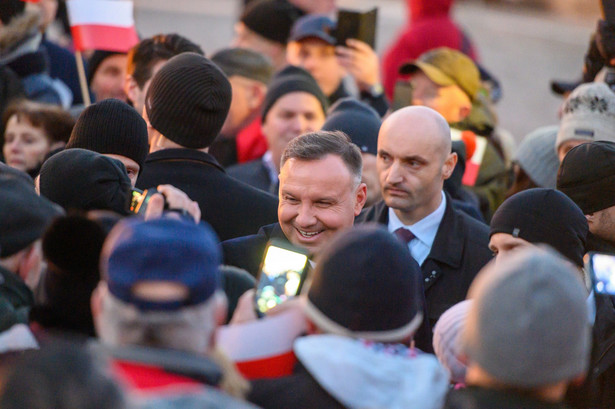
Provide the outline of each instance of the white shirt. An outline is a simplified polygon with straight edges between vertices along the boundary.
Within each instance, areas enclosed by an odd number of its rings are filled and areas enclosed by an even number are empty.
[[[273,162],[272,155],[271,151],[266,151],[262,158],[263,163],[266,168],[268,172],[269,178],[271,183],[277,183],[278,179],[278,176],[279,172],[277,171]]]
[[[419,221],[412,225],[404,225],[397,216],[392,208],[389,208],[388,229],[391,233],[400,228],[404,228],[409,229],[416,237],[407,244],[411,254],[418,264],[422,265],[430,252],[440,223],[444,215],[446,204],[446,198],[443,192],[441,192],[442,198],[441,202],[437,209],[433,212]]]

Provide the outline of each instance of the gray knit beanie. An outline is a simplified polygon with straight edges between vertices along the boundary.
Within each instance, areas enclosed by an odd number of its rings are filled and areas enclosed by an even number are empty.
[[[534,183],[540,187],[549,188],[555,188],[557,173],[559,166],[559,160],[557,154],[553,149],[556,139],[558,131],[558,126],[546,126],[537,129],[528,134],[522,141],[517,150],[514,156],[513,161],[517,162]]]
[[[615,141],[615,95],[605,83],[595,82],[580,85],[570,94],[564,104],[563,113],[554,150],[557,151],[561,144],[568,140],[596,141],[601,140]]]
[[[571,264],[566,262],[550,250],[532,248],[518,251],[507,256],[504,261],[490,264],[479,273],[469,290],[468,297],[474,300],[469,312],[462,335],[462,349],[471,363],[479,366],[498,381],[509,387],[530,388],[538,387],[572,379],[586,371],[588,365],[590,346],[590,327],[586,299],[587,295],[579,274]]]

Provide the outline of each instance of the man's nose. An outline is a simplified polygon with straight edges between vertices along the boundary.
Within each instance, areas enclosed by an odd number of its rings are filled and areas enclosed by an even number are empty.
[[[315,224],[317,221],[314,210],[312,205],[308,203],[303,204],[299,208],[297,216],[295,220],[298,226],[307,228]]]
[[[389,167],[386,179],[386,182],[391,184],[395,184],[401,182],[403,178],[402,175],[400,165],[398,161],[393,161],[392,165]]]

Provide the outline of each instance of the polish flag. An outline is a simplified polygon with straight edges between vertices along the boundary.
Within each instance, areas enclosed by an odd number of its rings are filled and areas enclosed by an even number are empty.
[[[294,340],[307,332],[307,324],[303,315],[297,311],[288,311],[277,315],[263,318],[253,322],[224,326],[219,328],[216,335],[216,344],[235,364],[240,373],[249,380],[261,378],[276,378],[291,375],[297,361],[293,349]]]
[[[133,15],[133,2],[126,0],[68,0],[67,4],[70,23],[75,49],[79,51],[88,50],[100,50],[126,52],[132,47],[139,42],[135,27]]]

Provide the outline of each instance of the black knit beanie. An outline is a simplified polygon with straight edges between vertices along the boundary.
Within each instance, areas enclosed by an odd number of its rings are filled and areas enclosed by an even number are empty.
[[[583,256],[585,252],[585,244],[588,231],[587,221],[582,211],[572,200],[562,193],[553,189],[536,188],[520,192],[510,197],[502,203],[491,219],[490,230],[490,236],[496,233],[505,233],[522,239],[534,244],[543,243],[551,246],[578,266],[583,267]]]
[[[209,146],[217,136],[227,116],[230,106],[232,94],[230,82],[221,70],[207,58],[195,53],[183,53],[170,59],[158,72],[153,78],[146,95],[145,105],[150,125],[170,140],[186,148],[201,149]]]
[[[422,321],[423,301],[422,273],[419,266],[412,258],[407,247],[381,226],[374,224],[365,224],[345,231],[335,238],[331,245],[320,255],[307,298],[306,314],[315,325],[325,332],[385,342],[401,341],[416,331]]]
[[[286,46],[294,22],[304,14],[302,10],[291,4],[286,0],[257,0],[250,3],[246,8],[239,20],[251,30],[265,38]]]
[[[41,195],[67,209],[92,210],[97,209],[114,211],[120,214],[127,214],[126,203],[131,184],[123,164],[119,161],[89,150],[75,149],[65,150],[54,155],[44,163],[41,169],[39,183]]]
[[[97,70],[100,65],[105,59],[114,55],[125,54],[120,52],[110,51],[96,50],[91,56],[87,62],[87,75],[88,85],[90,85],[93,78]]]
[[[295,92],[306,92],[312,94],[319,102],[325,115],[328,106],[328,102],[327,98],[322,91],[315,80],[309,72],[299,67],[295,66],[289,65],[277,73],[272,80],[270,84],[263,103],[261,120],[264,122],[268,112],[278,99],[287,94]]]
[[[376,111],[368,105],[352,97],[349,97],[338,100],[330,109],[327,118],[321,130],[330,131],[341,131],[347,134],[353,143],[358,146],[363,153],[368,153],[373,155],[377,155],[377,143],[381,122],[380,117]]]
[[[615,143],[607,141],[597,141],[580,145],[574,148],[567,153],[559,168],[557,179],[557,188],[569,197],[580,207],[584,214],[590,214],[610,207],[615,206]]]
[[[147,126],[142,117],[129,105],[117,99],[107,99],[90,106],[81,113],[73,129],[66,148],[78,148],[90,150],[103,154],[113,154],[125,156],[133,160],[142,168],[149,150]]]

